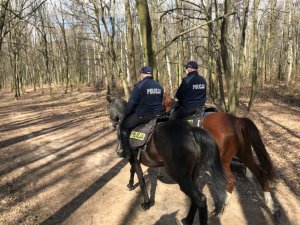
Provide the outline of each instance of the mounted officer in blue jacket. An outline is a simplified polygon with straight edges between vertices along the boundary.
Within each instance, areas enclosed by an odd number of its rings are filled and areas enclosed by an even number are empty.
[[[189,61],[185,66],[187,74],[183,79],[176,93],[176,97],[178,100],[178,104],[172,112],[171,111],[170,119],[182,119],[195,113],[205,105],[206,97],[206,82],[204,78],[198,74],[197,69],[198,71],[198,63],[194,61]]]
[[[152,68],[147,66],[141,69],[141,80],[135,85],[130,97],[126,108],[125,117],[120,125],[121,150],[120,148],[117,153],[121,157],[130,158],[131,154],[130,149],[129,138],[131,130],[155,116],[158,115],[164,111],[164,108],[162,104],[163,94],[163,88],[158,82],[153,79],[152,74]]]

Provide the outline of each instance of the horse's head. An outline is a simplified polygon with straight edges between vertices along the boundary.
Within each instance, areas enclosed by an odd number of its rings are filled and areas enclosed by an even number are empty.
[[[117,97],[115,97],[107,96],[108,106],[108,113],[113,127],[115,128],[119,125],[121,121],[124,117],[127,103],[124,99]]]

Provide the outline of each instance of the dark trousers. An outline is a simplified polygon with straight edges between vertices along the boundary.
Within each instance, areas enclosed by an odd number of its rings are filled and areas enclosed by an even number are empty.
[[[182,119],[188,116],[192,115],[197,112],[197,109],[186,109],[181,106],[178,106],[178,107],[174,109],[171,113],[169,117],[170,120]]]
[[[152,116],[138,116],[138,115],[134,113],[128,116],[129,117],[124,118],[120,125],[120,138],[124,149],[128,150],[130,149],[129,138],[131,130],[143,123],[144,123],[149,120]]]

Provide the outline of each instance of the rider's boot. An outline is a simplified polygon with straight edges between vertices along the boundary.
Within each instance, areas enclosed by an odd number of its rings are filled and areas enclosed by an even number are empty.
[[[117,155],[120,157],[128,159],[130,159],[132,154],[131,155],[131,151],[129,141],[125,140],[124,139],[121,143],[121,148],[117,151]]]

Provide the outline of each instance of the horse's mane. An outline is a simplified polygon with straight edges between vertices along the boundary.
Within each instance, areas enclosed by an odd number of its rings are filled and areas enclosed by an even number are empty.
[[[172,107],[175,102],[175,99],[171,97],[167,94],[164,94],[163,99],[163,104],[165,107],[166,112],[170,112]]]

